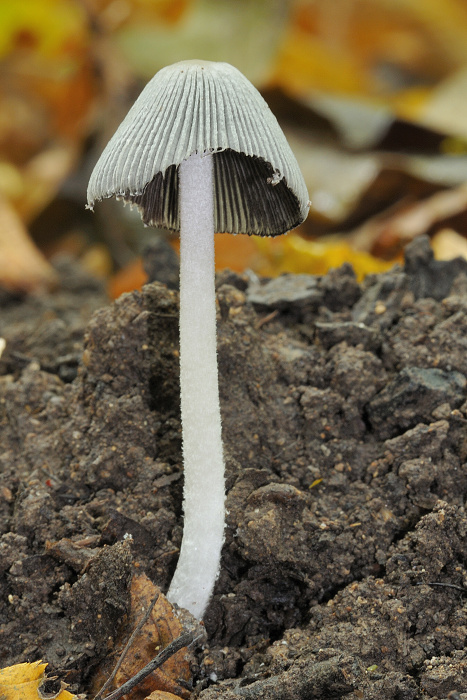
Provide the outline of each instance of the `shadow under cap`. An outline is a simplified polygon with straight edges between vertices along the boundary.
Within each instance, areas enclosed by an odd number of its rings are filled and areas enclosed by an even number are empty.
[[[303,220],[300,204],[297,198],[289,188],[284,178],[275,183],[275,174],[272,165],[259,158],[248,156],[229,149],[211,154],[214,162],[214,228],[217,232],[240,233],[264,236],[276,236],[298,226]],[[180,232],[178,167],[173,165],[166,170],[165,174],[159,173],[146,186],[142,194],[136,196],[126,192],[120,197],[125,201],[138,206],[144,223],[149,226],[161,227]]]

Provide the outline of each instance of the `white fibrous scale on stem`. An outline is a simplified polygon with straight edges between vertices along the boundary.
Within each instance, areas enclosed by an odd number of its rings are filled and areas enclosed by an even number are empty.
[[[225,498],[224,469],[218,384],[214,260],[214,207],[213,160],[211,154],[193,154],[179,166],[180,200],[180,373],[182,430],[184,465],[184,530],[178,565],[167,596],[169,600],[191,611],[196,617],[201,618],[209,600],[218,574],[220,555],[224,537],[224,502]]]

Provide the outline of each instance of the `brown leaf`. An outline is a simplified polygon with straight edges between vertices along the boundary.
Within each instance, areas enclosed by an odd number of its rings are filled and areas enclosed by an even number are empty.
[[[55,272],[30,239],[26,229],[18,215],[8,201],[0,196],[0,285],[11,291],[30,292],[43,287],[51,287],[56,281]]]
[[[159,590],[159,597],[147,621],[133,642],[118,671],[111,687],[116,689],[131,678],[172,641],[184,631],[172,605]],[[162,668],[156,670],[131,692],[131,700],[143,700],[156,691],[164,691],[170,695],[154,695],[152,700],[171,700],[175,696],[178,700],[188,698],[190,694],[178,681],[188,683],[191,677],[189,662],[186,657],[186,650],[182,649],[165,662]],[[117,643],[114,654],[102,665],[92,683],[93,692],[97,692],[112,671],[125,644],[152,601],[159,589],[144,575],[133,576],[131,587],[131,606],[129,618],[126,622]]]
[[[374,217],[363,224],[352,236],[352,243],[358,248],[369,249],[377,253],[381,252],[396,251],[421,234],[428,233],[433,229],[443,228],[443,223],[455,217],[463,215],[467,212],[467,184],[459,187],[438,192],[423,200],[404,207],[402,205],[394,211]]]
[[[163,691],[156,691],[152,693],[144,700],[180,700],[179,696],[177,696],[169,692]]]

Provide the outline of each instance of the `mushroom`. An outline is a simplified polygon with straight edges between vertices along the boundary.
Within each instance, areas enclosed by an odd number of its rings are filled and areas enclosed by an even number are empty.
[[[194,60],[180,62],[160,70],[146,86],[103,152],[92,173],[88,188],[88,207],[92,209],[95,201],[112,196],[138,206],[145,224],[180,232],[180,373],[182,430],[184,469],[184,529],[178,564],[168,592],[169,599],[201,620],[218,576],[224,535],[225,497],[224,466],[218,384],[216,331],[214,231],[275,236],[294,228],[306,218],[310,204],[307,189],[295,158],[278,123],[261,95],[239,71],[229,64]]]

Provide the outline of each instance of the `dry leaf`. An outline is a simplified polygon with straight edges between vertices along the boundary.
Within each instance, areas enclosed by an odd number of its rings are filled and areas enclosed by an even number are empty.
[[[49,287],[54,284],[56,277],[53,269],[35,246],[29,237],[27,231],[18,215],[6,199],[0,196],[0,285],[11,291],[29,292],[42,287]]]
[[[31,221],[54,197],[60,184],[76,164],[77,156],[77,147],[71,142],[64,146],[55,146],[42,150],[40,154],[32,158],[22,170],[24,189],[23,196],[15,201],[15,207],[25,222]]]
[[[296,234],[291,234],[273,240],[257,239],[257,245],[262,254],[261,259],[257,258],[254,270],[261,275],[274,276],[287,272],[299,274],[324,274],[331,268],[336,268],[347,262],[351,263],[359,280],[363,279],[367,274],[385,271],[393,265],[393,261],[383,261],[364,251],[355,250],[347,243],[336,238],[322,239],[318,241],[309,241]]]
[[[108,289],[110,298],[115,299],[119,297],[122,293],[131,291],[136,289],[140,289],[147,281],[147,275],[144,270],[141,258],[138,258],[127,265],[112,276],[109,282]]]
[[[24,133],[22,122],[10,124],[10,128],[16,136],[18,145],[33,138],[36,147],[28,152],[34,156],[40,143],[45,146],[50,138],[72,138],[83,135],[86,119],[95,91],[95,80],[89,48],[90,35],[86,15],[80,4],[69,0],[30,0],[26,3],[0,3],[0,55],[3,71],[0,83],[0,98],[9,104],[13,101],[24,116],[34,118],[36,124],[42,123],[41,140],[37,142],[35,133]],[[4,136],[0,129],[0,143]]]
[[[352,236],[352,243],[358,248],[362,247],[375,251],[396,251],[421,234],[429,233],[432,228],[439,227],[445,221],[462,215],[467,217],[467,184],[456,188],[437,192],[430,197],[410,205],[400,206],[396,211],[379,215],[365,222]]]
[[[163,691],[156,691],[152,693],[144,700],[180,700],[179,696],[177,696],[169,692]]]
[[[183,632],[182,626],[175,613],[173,607],[167,600],[161,592],[149,618],[134,641],[115,677],[112,688],[118,688],[137,673],[163,649]],[[97,692],[111,673],[122,650],[128,639],[149,606],[159,589],[145,575],[133,576],[131,587],[131,607],[129,617],[117,642],[114,655],[106,660],[91,683],[93,692]],[[188,698],[190,694],[178,681],[189,682],[191,678],[190,667],[186,657],[186,650],[182,649],[165,662],[163,666],[152,673],[131,692],[131,700],[143,700],[156,691],[164,691],[172,694],[177,700]]]
[[[283,28],[287,21],[288,2],[272,2],[268,0],[256,0],[252,2],[220,2],[213,0],[170,0],[172,21],[168,28],[167,0],[138,0],[137,4],[146,5],[145,14],[140,10],[133,13],[113,37],[135,74],[149,78],[161,67],[186,58],[187,53],[207,60],[231,62],[251,80],[256,83],[264,82],[270,72],[270,65],[283,34]],[[242,36],[241,49],[237,39]],[[150,17],[148,8],[154,8]],[[162,9],[164,14],[158,18]]]
[[[431,244],[436,260],[451,260],[457,257],[462,257],[467,260],[467,242],[466,238],[455,231],[447,228],[439,231],[431,240]]]
[[[311,95],[310,99],[305,102],[314,110],[328,119],[336,129],[343,144],[350,149],[367,149],[380,142],[389,129],[395,118],[394,114],[387,107],[364,100],[330,94],[316,92]]]
[[[28,2],[0,2],[0,59],[2,63],[0,84],[0,191],[9,198],[24,221],[31,221],[54,197],[61,183],[74,167],[89,129],[89,120],[96,96],[97,79],[92,60],[91,34],[87,17],[81,3],[70,0],[28,0]],[[8,170],[15,175],[14,179],[5,181],[4,173]]]
[[[418,116],[419,120],[429,127],[442,132],[458,136],[467,139],[467,129],[465,117],[467,105],[467,69],[464,65],[462,69],[450,76],[435,89],[422,107]]]
[[[294,3],[292,18],[285,30],[282,48],[277,58],[273,79],[287,89],[302,93],[312,88],[335,93],[359,94],[397,105],[405,95],[406,108],[420,88],[434,84],[467,61],[465,34],[467,11],[463,0],[402,0],[396,3],[386,0],[334,0],[334,2],[298,0]]]
[[[40,661],[30,663],[23,663],[0,669],[0,698],[3,700],[42,700],[44,696],[40,692],[40,688],[46,679],[44,672],[47,664]],[[55,695],[47,695],[47,700],[71,700],[76,697],[63,689]]]

